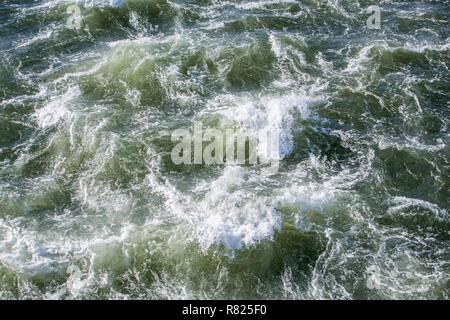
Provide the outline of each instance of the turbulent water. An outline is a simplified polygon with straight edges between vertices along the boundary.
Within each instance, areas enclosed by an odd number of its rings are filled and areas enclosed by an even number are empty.
[[[298,0],[267,1],[171,0],[15,1],[0,2],[0,299],[6,299],[349,299],[448,299],[450,295],[449,137],[450,103],[450,3],[443,1]],[[204,126],[223,130],[231,125],[246,131],[275,128],[281,132],[279,173],[264,176],[255,165],[174,165],[169,154],[177,142],[171,140],[171,133],[178,128],[192,128],[194,121],[202,121]],[[381,10],[380,30],[367,27],[369,5],[378,5]],[[80,8],[79,28],[70,28],[71,14],[66,11],[74,4]]]

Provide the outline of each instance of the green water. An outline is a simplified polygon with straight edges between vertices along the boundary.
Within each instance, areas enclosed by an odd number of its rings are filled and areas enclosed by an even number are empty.
[[[181,0],[77,1],[81,14],[80,29],[66,28],[70,16],[66,11],[73,2],[40,0],[0,2],[0,299],[8,299],[364,299],[448,299],[450,294],[449,138],[450,102],[450,4],[445,1],[229,1]],[[252,165],[173,165],[170,154],[176,142],[171,141],[171,133],[178,128],[191,128],[195,120],[207,127],[223,130],[231,124],[242,130],[276,129],[281,133],[280,148],[281,161],[278,173],[267,177]],[[369,5],[381,6],[381,29],[367,28]]]

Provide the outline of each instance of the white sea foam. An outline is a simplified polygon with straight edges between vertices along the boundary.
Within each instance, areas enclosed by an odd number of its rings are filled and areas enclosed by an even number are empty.
[[[264,239],[271,239],[275,230],[280,229],[281,223],[280,216],[270,205],[264,197],[257,197],[250,192],[244,190],[244,185],[246,180],[245,176],[246,172],[244,168],[236,166],[225,167],[225,169],[222,176],[208,185],[209,190],[198,206],[199,211],[194,233],[201,243],[206,248],[215,243],[224,245],[230,250],[240,249],[244,246],[251,246]],[[202,185],[197,188],[202,189]]]
[[[63,119],[67,119],[71,116],[71,112],[68,108],[73,104],[73,99],[80,95],[80,91],[78,87],[69,88],[63,95],[54,97],[47,103],[41,108],[36,111],[34,116],[36,119],[40,127],[45,128],[54,125],[58,122]]]

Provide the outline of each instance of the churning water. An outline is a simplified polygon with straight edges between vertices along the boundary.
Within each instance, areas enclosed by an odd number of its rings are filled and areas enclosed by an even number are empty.
[[[89,299],[265,298],[286,299],[448,299],[450,294],[449,138],[450,102],[450,5],[447,1],[293,0],[242,1],[238,0],[93,0],[89,1],[7,0],[0,4],[0,298]],[[204,126],[221,130],[231,127],[247,130],[277,129],[280,134],[280,166],[277,174],[264,176],[256,165],[174,165],[169,154],[177,142],[171,139],[172,132],[201,120]],[[368,6],[379,5],[382,19],[379,30],[368,28]]]

